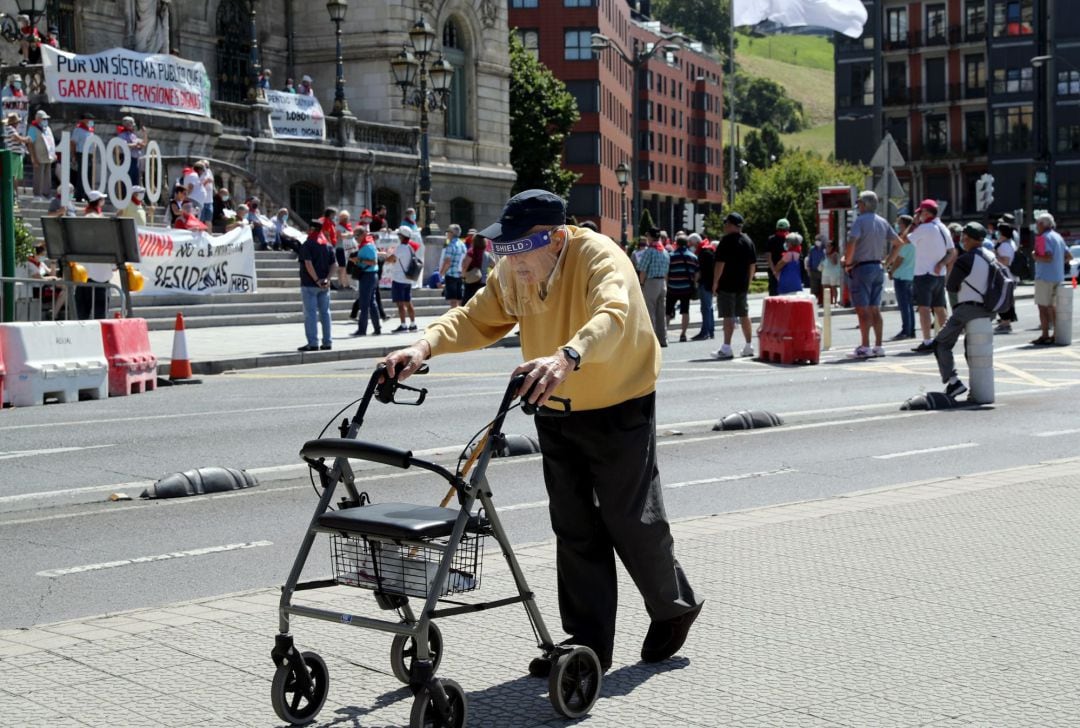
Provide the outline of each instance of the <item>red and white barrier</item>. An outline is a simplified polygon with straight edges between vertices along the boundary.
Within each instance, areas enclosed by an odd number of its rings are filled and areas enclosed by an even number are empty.
[[[105,399],[108,395],[108,363],[105,357],[99,321],[55,321],[0,324],[0,346],[3,350],[7,372],[3,402],[18,406],[42,405],[47,398],[54,398],[61,402],[78,401],[81,395],[94,399]]]
[[[768,296],[764,301],[762,321],[758,330],[759,348],[759,360],[767,362],[789,364],[800,362],[818,364],[821,346],[821,333],[817,327],[814,298],[799,295],[785,296]]]
[[[157,359],[151,351],[146,320],[141,318],[100,320],[103,345],[108,364],[108,384],[109,396],[125,396],[154,390],[156,386],[157,368]]]

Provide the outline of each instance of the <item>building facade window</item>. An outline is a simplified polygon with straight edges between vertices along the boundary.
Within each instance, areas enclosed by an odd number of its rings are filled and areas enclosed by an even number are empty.
[[[563,0],[565,7],[592,7],[596,6],[596,0]]]
[[[592,60],[595,56],[591,46],[591,35],[597,31],[593,28],[577,28],[573,29],[566,29],[564,37],[564,60]]]
[[[926,5],[926,21],[925,25],[926,33],[926,42],[930,45],[938,45],[946,43],[947,37],[946,32],[947,28],[946,13],[946,9],[944,4]]]
[[[986,115],[984,111],[966,112],[964,119],[965,123],[965,150],[968,154],[979,155],[985,155],[988,151]]]
[[[1080,182],[1060,182],[1057,186],[1056,208],[1062,213],[1080,213]]]
[[[874,87],[873,68],[869,65],[862,66],[856,65],[851,68],[850,85],[850,105],[856,107],[874,106]]]
[[[1024,105],[994,109],[993,140],[995,151],[1003,153],[1030,152],[1032,149],[1033,109],[1032,105]]]
[[[598,164],[600,160],[600,137],[598,133],[572,133],[566,138],[564,162],[571,164]]]
[[[318,185],[308,182],[296,182],[289,187],[289,204],[292,210],[303,220],[314,220],[320,216],[324,208],[324,198],[323,189]]]
[[[1064,125],[1058,127],[1057,151],[1061,152],[1080,152],[1080,125]]]
[[[514,9],[538,8],[538,0],[511,0],[510,7]]]
[[[1060,95],[1076,95],[1080,94],[1080,70],[1062,71],[1057,73],[1057,93]]]
[[[925,101],[930,102],[941,102],[947,100],[946,65],[945,58],[928,58],[925,62]]]
[[[597,113],[600,109],[599,96],[600,90],[599,81],[593,80],[573,80],[565,82],[567,90],[574,96],[580,113]]]
[[[886,49],[907,47],[908,41],[908,16],[906,7],[886,9],[885,23],[886,21],[885,31]]]
[[[469,139],[469,111],[472,107],[468,75],[467,51],[462,32],[455,18],[449,18],[444,25],[442,51],[443,56],[453,67],[447,109],[445,113],[445,135],[450,138]]]
[[[567,215],[577,217],[592,217],[601,215],[600,186],[595,184],[579,184],[572,186],[567,203]]]
[[[250,10],[246,0],[226,0],[219,5],[216,18],[217,34],[219,38],[217,52],[217,100],[238,103],[246,101],[250,82],[249,72],[250,54]]]
[[[969,99],[982,98],[986,96],[986,59],[981,53],[976,55],[969,55],[965,57],[964,96]]]
[[[993,37],[1002,37],[1031,35],[1033,31],[1034,0],[995,0],[993,7]]]
[[[1024,68],[999,68],[994,70],[993,90],[995,94],[1010,94],[1030,92],[1034,91],[1034,79],[1033,68],[1028,67]]]
[[[886,63],[886,85],[884,95],[886,105],[909,103],[910,97],[908,83],[907,64],[905,60]]]
[[[450,202],[450,222],[455,223],[461,226],[462,230],[467,230],[474,227],[474,207],[471,201],[462,197],[455,197]]]
[[[926,122],[925,150],[927,154],[938,156],[945,155],[948,151],[948,117],[944,114],[927,114]]]
[[[902,155],[906,158],[910,158],[909,151],[909,127],[908,118],[906,117],[890,117],[887,121],[887,128],[897,145]]]
[[[535,29],[517,29],[518,37],[525,50],[535,58],[539,59],[539,31]]]
[[[986,6],[984,0],[966,0],[965,11],[965,39],[969,41],[976,41],[984,39],[986,34]]]

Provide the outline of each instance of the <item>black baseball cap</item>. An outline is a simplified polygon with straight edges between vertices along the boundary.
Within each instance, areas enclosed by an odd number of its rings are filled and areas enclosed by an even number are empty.
[[[561,197],[548,191],[539,189],[530,189],[517,194],[507,202],[498,221],[479,231],[479,235],[494,242],[503,242],[521,239],[532,227],[564,224],[566,219],[565,203]]]
[[[740,226],[744,225],[744,218],[740,213],[736,212],[731,212],[724,218],[724,222]]]
[[[963,227],[963,234],[968,237],[981,240],[985,238],[987,234],[985,227],[981,224],[977,222],[970,222]]]

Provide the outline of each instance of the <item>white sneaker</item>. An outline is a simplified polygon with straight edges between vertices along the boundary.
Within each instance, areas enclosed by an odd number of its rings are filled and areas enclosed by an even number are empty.
[[[754,351],[753,347],[750,343],[746,343],[742,350],[741,355],[743,357],[754,357]]]
[[[871,349],[871,357],[883,357],[887,354],[884,348],[880,346],[876,346]]]
[[[848,358],[855,359],[864,359],[871,358],[873,355],[872,351],[869,347],[859,346],[852,353],[848,355]]]
[[[722,345],[720,349],[712,353],[712,357],[719,360],[726,360],[734,358],[730,345]]]

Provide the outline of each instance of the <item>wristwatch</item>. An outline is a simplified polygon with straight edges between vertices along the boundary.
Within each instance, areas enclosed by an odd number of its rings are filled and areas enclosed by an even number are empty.
[[[581,365],[581,357],[579,353],[569,346],[560,348],[564,355],[574,363],[574,371],[579,370]]]

